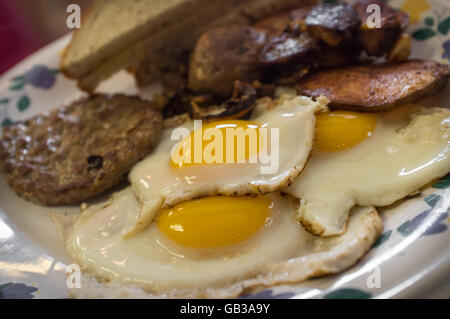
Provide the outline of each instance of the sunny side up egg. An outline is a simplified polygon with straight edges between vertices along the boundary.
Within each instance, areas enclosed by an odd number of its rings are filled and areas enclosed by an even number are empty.
[[[282,191],[301,199],[297,217],[308,230],[316,235],[329,236],[345,233],[349,212],[353,206],[384,206],[389,205],[415,192],[428,183],[447,174],[450,170],[450,110],[442,108],[424,108],[407,105],[386,113],[372,114],[338,111],[321,114],[317,116],[317,138],[311,157],[302,173],[291,186]]]
[[[278,191],[265,195],[241,196],[212,196],[190,199],[202,195],[202,187],[209,187],[208,193],[230,184],[242,188],[255,181],[266,181],[265,186],[280,187],[298,162],[302,168],[309,154],[315,129],[315,112],[324,109],[322,105],[305,98],[287,99],[274,108],[256,110],[256,116],[249,122],[214,123],[241,126],[250,125],[260,127],[266,125],[280,128],[280,173],[263,177],[254,167],[237,164],[218,164],[212,167],[202,162],[194,165],[175,165],[169,155],[180,145],[168,139],[168,133],[158,148],[145,160],[133,169],[132,186],[113,195],[109,201],[92,206],[85,210],[71,222],[64,236],[68,251],[73,258],[84,270],[83,278],[90,278],[81,285],[87,289],[75,291],[81,297],[110,297],[119,291],[137,298],[136,291],[123,287],[138,287],[145,290],[144,296],[205,297],[231,297],[240,294],[245,288],[304,280],[309,277],[339,272],[356,262],[371,246],[383,229],[381,221],[374,207],[358,207],[352,210],[352,217],[346,234],[337,238],[321,238],[311,235],[295,218],[298,201],[288,196],[282,196]],[[180,192],[178,199],[188,199],[168,208],[158,207],[156,218],[130,235],[129,227],[140,221],[142,209],[152,201],[153,195],[170,194],[168,190]],[[155,182],[152,194],[145,185],[144,189],[136,189],[135,183],[142,184],[141,178],[147,178],[148,174],[162,179],[146,179]],[[202,182],[182,184],[179,180],[185,181],[186,172],[194,172]],[[256,152],[248,150],[244,157],[249,157]],[[167,193],[160,192],[168,185]],[[108,285],[113,288],[105,291]],[[105,285],[104,280],[111,282]]]
[[[289,207],[289,203],[278,195],[260,195],[260,197],[210,197],[186,202],[161,212],[157,221],[135,236],[123,239],[124,226],[128,223],[133,211],[139,210],[140,206],[130,188],[115,194],[110,205],[98,208],[94,207],[85,212],[75,225],[68,247],[73,257],[83,265],[93,270],[101,278],[114,279],[118,278],[126,282],[128,277],[132,283],[141,283],[155,291],[163,291],[193,287],[210,287],[224,284],[244,275],[260,271],[267,263],[282,260],[293,256],[303,241],[301,227],[294,219],[295,210]]]
[[[149,156],[136,165],[130,172],[129,177],[133,191],[142,206],[136,217],[127,227],[126,236],[132,236],[149,226],[163,207],[168,207],[195,198],[217,195],[233,195],[260,194],[274,191],[285,186],[295,178],[304,167],[312,148],[315,131],[315,113],[326,110],[327,99],[321,98],[314,101],[306,97],[285,97],[274,107],[258,113],[248,121],[240,120],[228,120],[204,124],[199,128],[195,128],[195,122],[189,121],[174,129],[166,129],[162,134],[161,142]],[[240,138],[236,135],[228,134],[228,129],[236,129],[249,133]],[[217,205],[211,199],[211,208]]]
[[[83,270],[81,289],[73,289],[74,296],[82,298],[98,298],[109,297],[130,298],[153,297],[216,298],[233,297],[242,293],[245,288],[301,281],[310,277],[339,272],[352,265],[366,253],[382,231],[382,223],[375,209],[370,207],[353,209],[348,229],[345,235],[333,238],[319,238],[307,232],[295,218],[296,211],[295,202],[288,196],[283,196],[278,192],[260,196],[221,197],[222,202],[216,198],[204,198],[177,205],[161,213],[157,221],[135,236],[124,239],[124,227],[141,207],[131,189],[127,188],[114,194],[110,201],[89,207],[73,220],[64,236],[67,249],[74,260]],[[222,205],[214,207],[210,206],[209,200]],[[177,228],[184,231],[173,234],[166,232],[172,230],[177,232]]]

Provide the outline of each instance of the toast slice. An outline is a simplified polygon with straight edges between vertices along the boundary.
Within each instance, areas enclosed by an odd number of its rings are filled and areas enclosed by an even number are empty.
[[[303,6],[315,4],[316,0],[152,0],[96,0],[83,21],[81,29],[75,31],[71,41],[63,53],[60,68],[66,76],[76,79],[80,88],[88,92],[93,92],[99,83],[118,71],[125,68],[134,68],[145,59],[149,64],[153,61],[160,61],[166,56],[177,57],[180,52],[190,51],[201,34],[210,27],[235,23],[246,24],[281,11]]]

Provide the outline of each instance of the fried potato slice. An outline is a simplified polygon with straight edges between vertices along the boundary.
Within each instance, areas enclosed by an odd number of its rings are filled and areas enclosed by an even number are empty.
[[[433,94],[440,90],[447,82],[450,75],[450,70],[448,66],[431,61],[410,60],[406,62],[394,64],[366,65],[353,66],[332,70],[324,70],[301,79],[296,83],[297,93],[313,97],[325,96],[329,99],[331,108],[371,112],[379,112],[389,110],[400,104],[413,102],[427,95]]]

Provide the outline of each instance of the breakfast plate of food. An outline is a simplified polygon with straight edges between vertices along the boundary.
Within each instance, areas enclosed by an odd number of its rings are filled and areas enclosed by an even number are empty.
[[[0,298],[449,298],[450,290],[449,210],[450,206],[450,4],[439,0],[371,0],[337,1],[291,0],[210,1],[162,0],[128,1],[96,1],[84,16],[81,28],[38,51],[0,77]]]

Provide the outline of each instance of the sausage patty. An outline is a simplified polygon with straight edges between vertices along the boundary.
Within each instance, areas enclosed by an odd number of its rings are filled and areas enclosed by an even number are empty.
[[[152,104],[137,97],[121,95],[95,95],[76,101],[67,106],[44,113],[4,128],[0,144],[0,162],[8,183],[21,196],[34,202],[47,205],[66,204],[76,203],[93,197],[122,182],[133,165],[147,155],[158,140],[162,127],[162,117]]]

